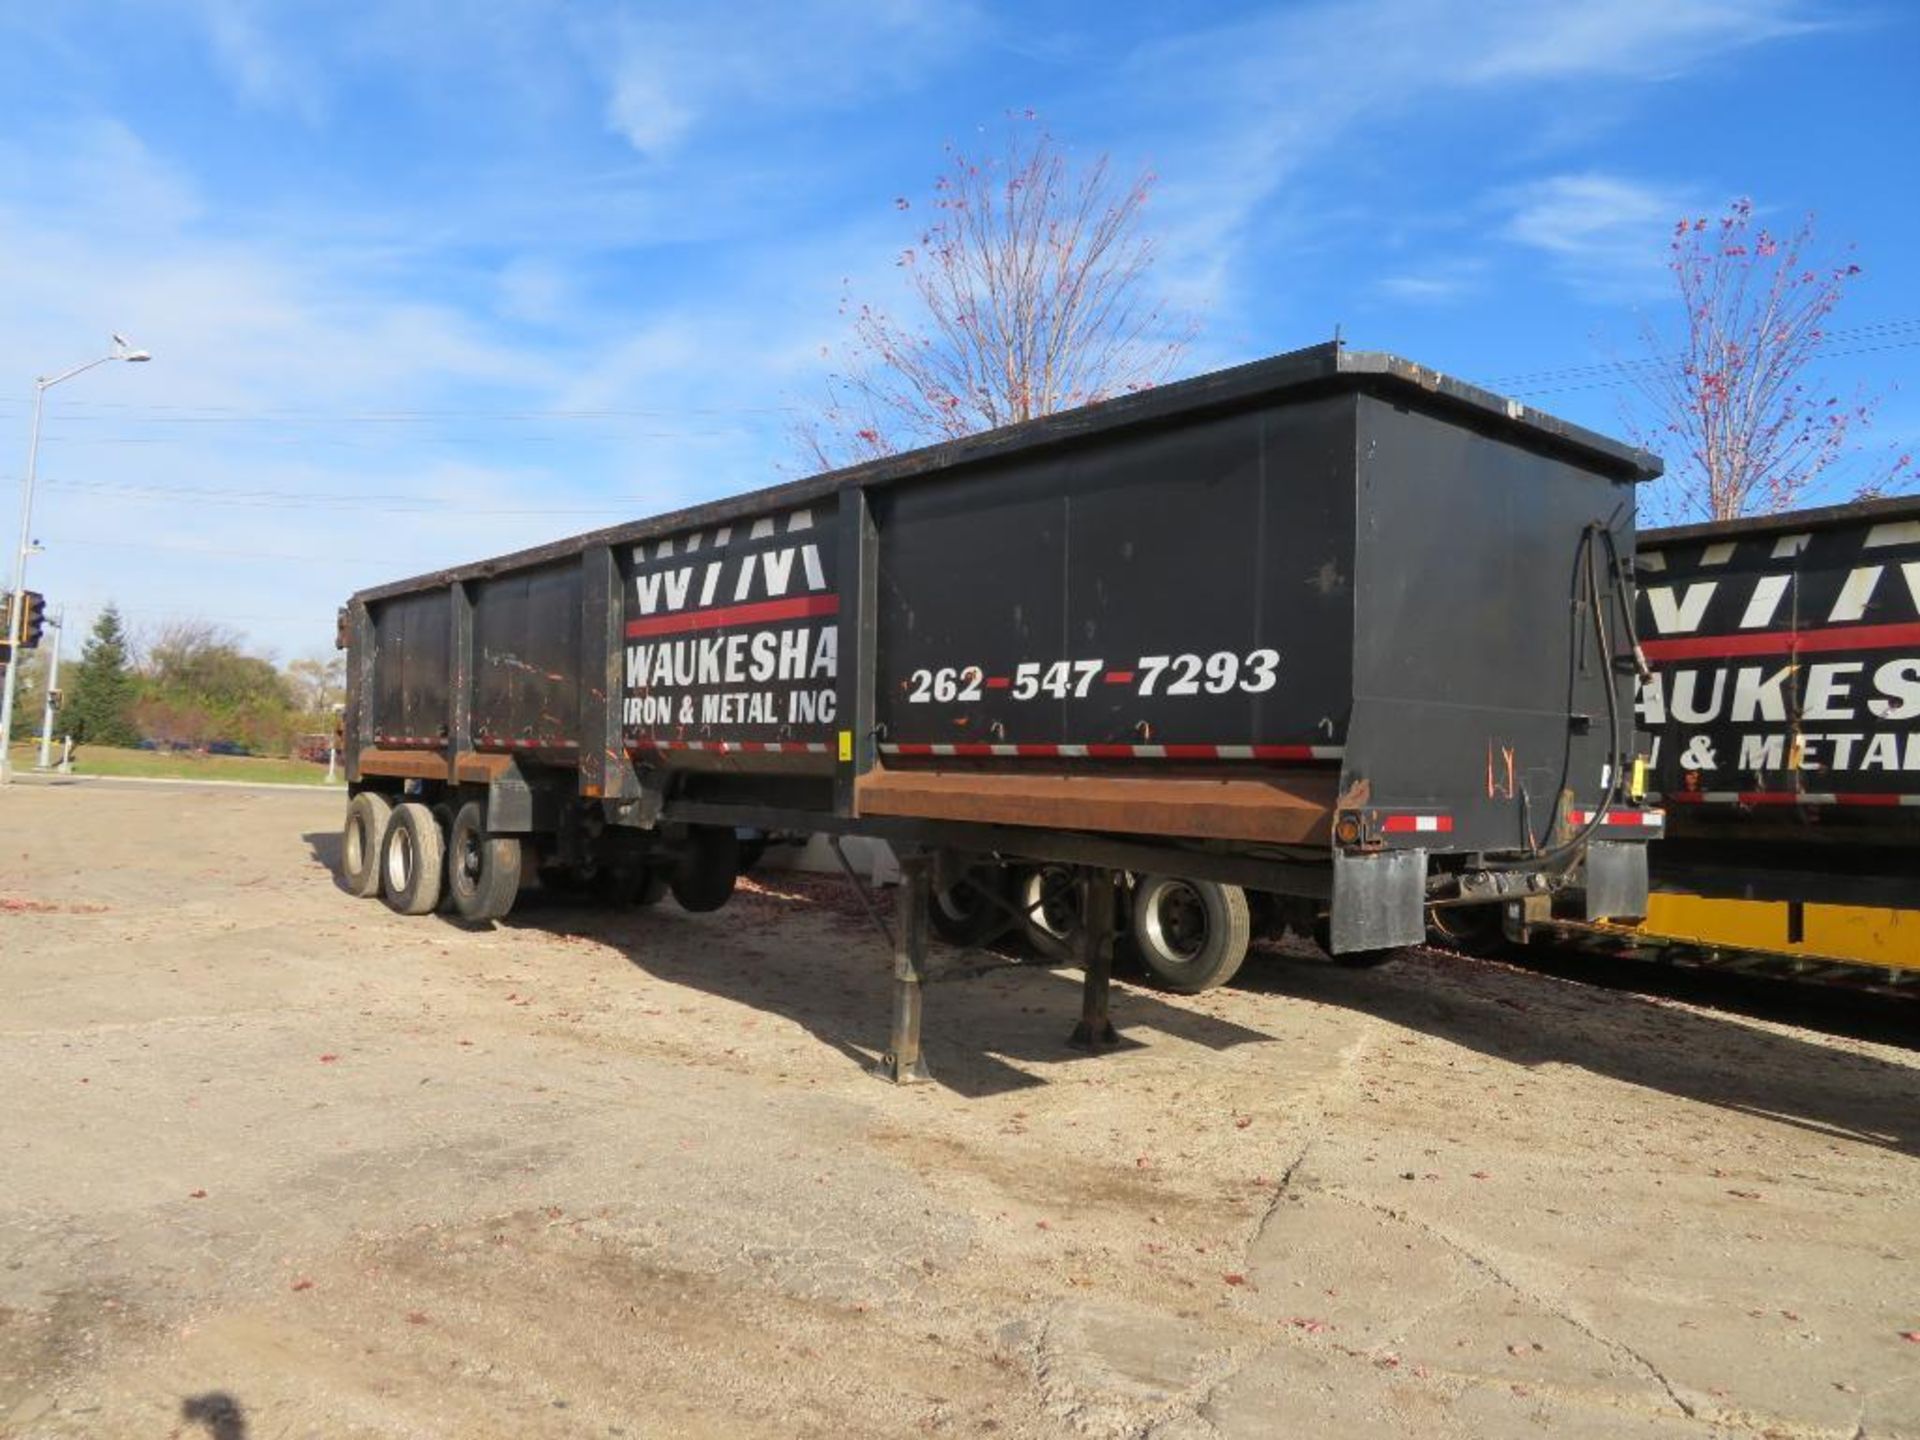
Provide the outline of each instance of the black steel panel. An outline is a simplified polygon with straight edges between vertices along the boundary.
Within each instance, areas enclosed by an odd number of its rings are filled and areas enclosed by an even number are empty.
[[[360,756],[363,749],[374,745],[373,709],[374,679],[379,652],[368,604],[356,598],[345,606],[348,640],[342,732],[345,747],[346,779],[356,785],[361,779]]]
[[[449,585],[450,620],[448,742],[448,781],[457,781],[460,758],[474,749],[472,711],[474,656],[472,603],[465,585],[459,581]]]
[[[1339,744],[1347,706],[1351,592],[1352,398],[1337,396],[1205,421],[1182,429],[1098,444],[895,492],[881,510],[878,721],[897,744],[1166,745]]]
[[[474,669],[473,730],[479,748],[578,747],[577,711],[580,644],[581,572],[577,561],[506,575],[468,587],[473,600]]]
[[[449,709],[451,615],[448,591],[437,590],[395,597],[378,603],[372,613],[376,652],[373,682],[373,730],[378,743],[409,745],[438,741],[445,736]]]
[[[1611,757],[1606,688],[1610,682],[1631,742],[1631,681],[1604,668],[1580,581],[1586,526],[1611,522],[1623,560],[1633,552],[1633,487],[1420,413],[1362,398],[1353,727],[1346,761],[1350,778],[1365,780],[1374,806],[1444,810],[1453,825],[1449,848],[1519,848],[1549,841],[1563,791],[1590,808],[1601,801]],[[1607,626],[1616,654],[1629,649],[1603,552],[1596,551]]]

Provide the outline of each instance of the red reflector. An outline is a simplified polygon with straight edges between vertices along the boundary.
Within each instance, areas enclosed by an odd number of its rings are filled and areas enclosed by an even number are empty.
[[[1451,815],[1435,814],[1420,815],[1400,814],[1383,817],[1382,826],[1383,833],[1450,833],[1453,827]]]
[[[1608,812],[1603,823],[1609,827],[1658,827],[1663,823],[1664,815],[1661,811],[1623,810],[1613,810]],[[1594,812],[1571,810],[1569,814],[1569,822],[1575,826],[1585,826],[1593,818]]]

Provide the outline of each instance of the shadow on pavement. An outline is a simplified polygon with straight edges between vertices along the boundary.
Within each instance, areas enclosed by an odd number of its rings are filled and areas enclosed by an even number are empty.
[[[1782,1121],[1810,1131],[1920,1154],[1920,1072],[1739,1018],[1683,1007],[1660,996],[1608,988],[1508,965],[1424,950],[1378,970],[1349,970],[1262,946],[1237,977],[1237,987],[1361,1012],[1519,1065],[1565,1064],[1701,1103]],[[766,881],[776,890],[741,893],[719,916],[690,916],[668,901],[653,909],[604,907],[570,896],[528,890],[505,925],[577,936],[616,946],[644,973],[788,1018],[865,1067],[885,1046],[890,1004],[890,958],[867,916],[837,878],[780,875]],[[1080,983],[1074,972],[1021,965],[927,988],[923,1043],[937,1082],[963,1095],[991,1095],[1046,1082],[1009,1061],[1049,1065],[1092,1058],[1066,1044],[1079,1013]],[[1275,1040],[1267,1033],[1164,1001],[1151,991],[1116,981],[1112,1009],[1125,1049],[1128,1029],[1149,1028],[1211,1049]],[[785,918],[799,910],[826,913],[841,944],[796,955],[778,943]],[[1917,1045],[1909,1006],[1871,1039]],[[339,836],[330,832],[305,835],[315,859],[337,870]],[[1778,1011],[1818,1011],[1832,1003],[1797,992],[1774,1000]],[[1797,1026],[1820,1021],[1804,1012],[1763,1015]],[[1702,985],[1642,972],[1644,984]],[[936,968],[963,958],[936,946]]]
[[[690,916],[668,901],[650,909],[596,907],[565,897],[526,892],[505,925],[577,936],[616,946],[645,974],[786,1017],[864,1068],[873,1065],[886,1043],[891,1003],[891,957],[869,918],[837,878],[779,876],[762,888],[741,893],[718,916]],[[935,1083],[964,1096],[991,1095],[1048,1083],[1012,1061],[1045,1066],[1098,1060],[1067,1042],[1081,1011],[1079,974],[936,947],[932,960],[935,978],[925,991],[923,1045]],[[1138,1047],[1127,1032],[1146,1027],[1213,1050],[1274,1041],[1273,1035],[1166,1002],[1152,992],[1116,982],[1111,1010],[1121,1041],[1102,1054]],[[793,915],[805,911],[825,919],[838,945],[810,944],[801,954],[779,942]],[[967,970],[983,959],[993,967],[965,978],[938,979],[945,969]]]
[[[1258,955],[1239,972],[1241,987],[1360,1012],[1520,1065],[1563,1064],[1693,1101],[1783,1122],[1819,1134],[1869,1143],[1908,1153],[1920,1152],[1920,1071],[1739,1018],[1691,1009],[1661,997],[1601,987],[1499,963],[1422,950],[1378,970],[1354,971],[1275,953]]]
[[[669,900],[651,908],[607,905],[579,895],[533,888],[523,891],[504,927],[579,937],[615,946],[644,973],[790,1019],[865,1069],[875,1063],[886,1044],[891,1006],[891,958],[866,913],[838,878],[779,875],[768,879],[773,891],[743,883],[743,891],[717,916],[691,916]],[[1097,1059],[1066,1043],[1080,1014],[1081,986],[1078,974],[1011,962],[970,978],[938,980],[926,987],[923,1047],[936,1083],[965,1096],[995,1094],[1047,1083],[1008,1060],[1047,1064]],[[1130,1027],[1149,1027],[1213,1050],[1274,1040],[1261,1031],[1166,1003],[1147,990],[1115,982],[1111,1011],[1121,1039],[1105,1055],[1139,1046],[1125,1035]],[[797,910],[824,912],[844,944],[795,954],[776,943],[787,918]],[[335,831],[303,834],[313,859],[338,875],[340,836]],[[966,956],[935,944],[934,971],[997,957]],[[878,897],[884,912],[892,900],[885,892]],[[431,923],[460,923],[438,916]]]
[[[181,1416],[184,1421],[203,1427],[210,1440],[246,1440],[248,1429],[243,1408],[235,1398],[226,1392],[214,1391],[184,1399],[181,1406]]]
[[[302,838],[308,846],[311,858],[317,863],[325,867],[335,888],[344,894],[348,892],[341,872],[342,835],[339,830],[303,833]]]

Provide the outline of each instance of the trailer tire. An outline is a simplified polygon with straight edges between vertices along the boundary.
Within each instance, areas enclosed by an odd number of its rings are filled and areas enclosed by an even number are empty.
[[[343,826],[340,865],[341,878],[348,892],[357,898],[370,899],[378,895],[381,887],[381,852],[392,809],[390,801],[378,792],[362,791],[350,800]]]
[[[699,825],[690,827],[687,849],[674,870],[669,886],[676,900],[688,912],[703,913],[718,910],[732,895],[739,871],[739,839],[732,827]]]
[[[432,913],[439,901],[445,873],[446,839],[428,806],[410,801],[395,807],[380,849],[382,897],[391,909],[403,915],[416,916]]]
[[[450,867],[452,863],[451,831],[456,809],[453,804],[443,799],[432,803],[429,808],[442,834],[448,841],[446,864]],[[436,906],[436,914],[457,915],[450,878],[444,879],[439,900]]]
[[[936,886],[928,910],[929,927],[940,940],[960,948],[983,947],[1013,928],[1012,877],[1005,865],[986,862],[965,867],[950,885]]]
[[[1253,931],[1246,892],[1239,886],[1164,876],[1143,876],[1136,885],[1132,912],[1134,945],[1154,981],[1175,993],[1196,994],[1223,985],[1235,975],[1247,956]]]
[[[450,824],[446,860],[446,886],[452,910],[464,920],[479,922],[502,919],[510,912],[519,891],[523,864],[523,847],[517,836],[492,835],[486,829],[484,804],[476,799],[461,806]]]
[[[1080,923],[1077,886],[1068,867],[1057,865],[1041,865],[1021,871],[1016,893],[1016,907],[1025,912],[1022,925],[1029,948],[1044,959],[1064,963],[1074,960]]]

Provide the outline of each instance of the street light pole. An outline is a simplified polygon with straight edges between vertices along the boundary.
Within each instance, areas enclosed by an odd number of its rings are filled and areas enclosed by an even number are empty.
[[[147,351],[130,348],[120,336],[114,335],[112,352],[50,377],[37,377],[27,467],[23,481],[19,540],[15,561],[7,643],[8,659],[0,689],[0,787],[12,783],[10,745],[25,616],[25,582],[28,557],[32,547],[31,526],[37,458],[40,441],[45,391],[109,361],[147,362],[151,358]]]
[[[62,647],[64,640],[64,621],[65,605],[56,612],[53,626],[54,638],[45,685],[42,724],[36,770],[43,772],[51,769],[51,740]]]

